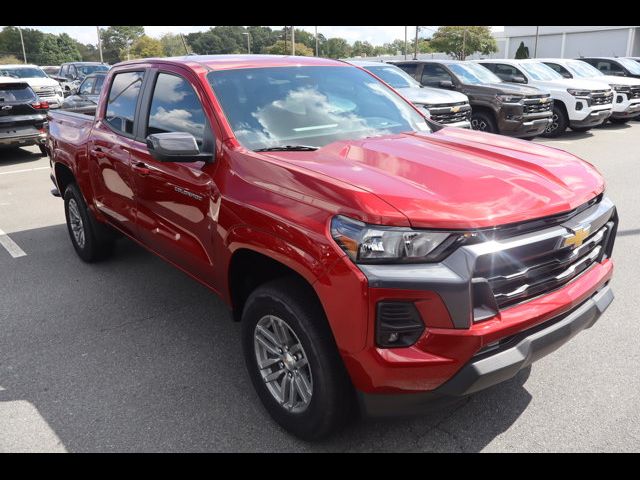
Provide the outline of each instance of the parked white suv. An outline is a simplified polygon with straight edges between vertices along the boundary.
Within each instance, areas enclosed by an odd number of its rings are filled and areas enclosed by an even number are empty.
[[[62,104],[64,100],[63,90],[59,83],[55,80],[51,78],[39,67],[35,65],[15,64],[17,65],[0,65],[0,76],[4,76],[19,79],[24,81],[31,87],[41,100],[48,102],[50,109],[59,108]]]
[[[613,103],[613,111],[609,120],[614,123],[624,123],[640,114],[640,79],[629,77],[606,75],[599,70],[588,63],[575,59],[561,59],[554,58],[550,59],[537,59],[554,70],[565,78],[579,78],[596,81],[609,86],[615,91],[615,97]]]
[[[613,91],[610,87],[596,81],[575,78],[567,79],[537,59],[517,60],[513,59],[476,60],[503,80],[509,82],[526,84],[549,91],[554,101],[552,122],[542,136],[556,137],[562,134],[568,127],[575,131],[586,131],[605,122],[612,114]]]

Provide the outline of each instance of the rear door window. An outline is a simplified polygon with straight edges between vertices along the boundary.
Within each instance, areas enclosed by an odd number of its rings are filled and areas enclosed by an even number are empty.
[[[24,102],[24,103],[36,101],[37,99],[35,94],[28,85],[24,84],[0,83],[0,103],[17,103]]]
[[[140,71],[119,73],[114,76],[109,94],[105,118],[105,122],[113,129],[132,136],[134,132],[134,121],[137,103],[141,88],[144,72]]]
[[[453,82],[452,78],[448,71],[438,64],[424,63],[421,79],[421,83],[427,86],[440,87],[440,81],[449,81]]]
[[[79,94],[83,95],[87,95],[91,94],[94,86],[95,81],[95,77],[91,77],[84,80],[79,90]]]

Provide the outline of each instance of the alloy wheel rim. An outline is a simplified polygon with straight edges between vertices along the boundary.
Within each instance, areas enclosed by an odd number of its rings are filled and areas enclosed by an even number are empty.
[[[266,315],[257,322],[254,331],[254,349],[257,363],[261,377],[268,390],[281,407],[292,413],[301,413],[309,407],[313,393],[313,379],[307,355],[297,335],[285,321],[275,315]]]
[[[552,116],[552,123],[548,126],[546,131],[549,132],[551,132],[558,128],[558,116],[555,112]]]
[[[85,242],[84,227],[82,219],[80,215],[79,210],[77,203],[74,199],[70,199],[68,203],[69,219],[70,224],[73,235],[76,243],[80,248],[84,248]]]
[[[475,130],[486,131],[487,127],[487,123],[483,120],[481,120],[473,119],[471,123],[473,129]]]

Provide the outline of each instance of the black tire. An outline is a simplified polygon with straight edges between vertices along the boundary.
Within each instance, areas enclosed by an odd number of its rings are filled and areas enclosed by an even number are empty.
[[[553,109],[552,118],[553,122],[548,126],[541,136],[549,138],[555,138],[563,134],[566,130],[569,124],[568,116],[563,108],[559,106],[554,104]]]
[[[48,157],[48,152],[44,145],[39,144],[38,146],[42,156],[44,157]]]
[[[246,366],[253,385],[261,401],[274,420],[287,431],[304,440],[310,441],[325,437],[341,429],[353,415],[354,407],[354,391],[332,335],[322,308],[314,294],[299,279],[288,277],[275,280],[262,285],[252,292],[245,304],[242,316],[242,342]],[[259,368],[255,344],[255,332],[257,323],[268,315],[272,315],[284,321],[297,337],[304,350],[312,376],[312,391],[309,402],[305,410],[300,412],[292,412],[284,407],[269,390]]]
[[[65,215],[69,234],[72,243],[77,253],[82,260],[89,263],[104,259],[112,253],[115,241],[115,237],[108,227],[96,221],[88,209],[81,193],[75,183],[71,183],[66,188],[64,194]],[[70,215],[70,204],[73,212],[74,206],[80,219],[79,225],[82,230],[83,238],[83,242],[76,238],[70,217],[76,217],[72,212]],[[73,224],[78,225],[77,221]]]
[[[593,126],[583,127],[576,127],[570,126],[571,130],[577,132],[586,132],[594,128]],[[602,125],[597,125],[600,126]]]
[[[610,117],[609,120],[611,123],[618,124],[624,124],[631,120],[631,118],[614,118]]]
[[[471,119],[471,128],[474,130],[483,131],[489,133],[493,133],[497,134],[498,130],[494,119],[492,115],[488,113],[483,111],[473,112]]]

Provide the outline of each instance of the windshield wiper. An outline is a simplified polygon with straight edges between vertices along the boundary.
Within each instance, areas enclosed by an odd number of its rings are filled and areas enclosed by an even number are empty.
[[[257,152],[280,151],[313,151],[318,150],[318,147],[301,145],[284,145],[286,146],[281,146],[267,147],[253,150]]]

